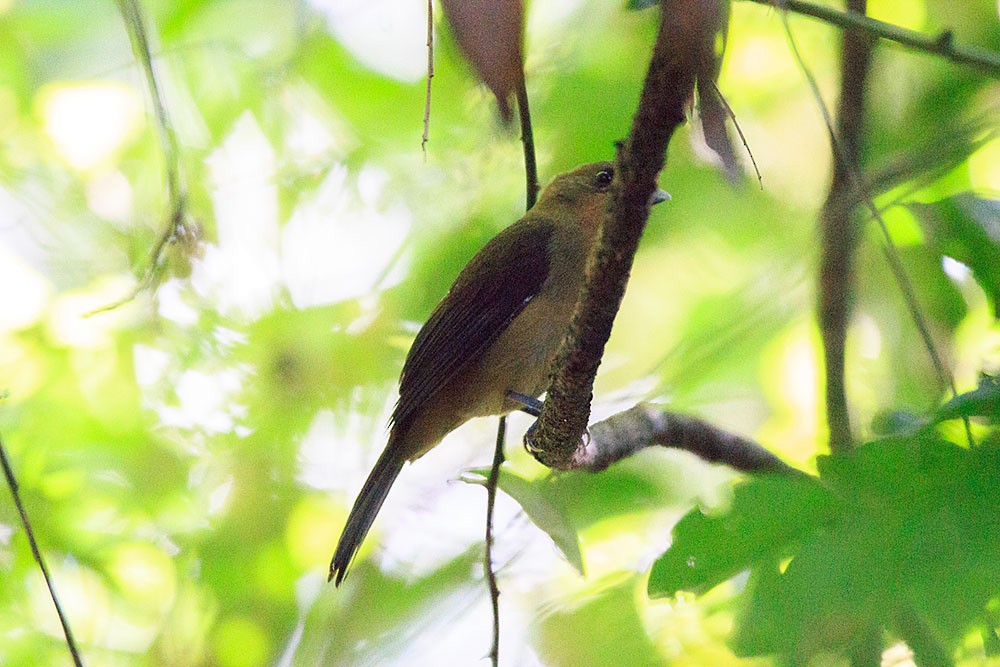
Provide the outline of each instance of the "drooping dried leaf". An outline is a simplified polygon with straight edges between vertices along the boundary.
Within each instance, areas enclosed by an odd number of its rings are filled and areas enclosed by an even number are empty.
[[[741,174],[741,169],[735,153],[734,147],[726,127],[726,122],[729,115],[724,107],[717,91],[713,85],[703,85],[706,79],[699,77],[698,84],[699,114],[705,143],[720,160],[723,171],[731,182],[736,182]]]
[[[715,83],[720,71],[725,47],[729,18],[729,2],[720,2],[715,5],[716,11],[712,19],[703,26],[705,33],[701,44],[700,65],[697,77],[697,87],[699,115],[706,145],[720,158],[723,169],[730,181],[735,182],[740,177],[741,171],[731,139],[725,127],[729,114]]]
[[[500,114],[506,123],[512,116],[509,100],[523,78],[522,46],[523,42],[523,0],[442,0],[445,15],[454,33],[460,49],[473,66],[480,80],[488,86],[497,98]]]

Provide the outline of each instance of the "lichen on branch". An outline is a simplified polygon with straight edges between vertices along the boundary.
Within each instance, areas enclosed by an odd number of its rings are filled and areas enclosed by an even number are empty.
[[[718,70],[705,66],[706,59],[716,59],[715,40],[726,19],[725,0],[676,0],[662,3],[659,32],[629,137],[618,146],[617,166],[610,205],[603,222],[599,241],[588,263],[587,280],[578,298],[577,309],[554,363],[552,380],[540,418],[525,437],[525,446],[546,466],[563,469],[587,466],[588,449],[580,446],[589,419],[594,378],[627,284],[634,256],[649,214],[649,201],[657,186],[657,177],[665,163],[666,148],[675,130],[684,122],[699,72]]]

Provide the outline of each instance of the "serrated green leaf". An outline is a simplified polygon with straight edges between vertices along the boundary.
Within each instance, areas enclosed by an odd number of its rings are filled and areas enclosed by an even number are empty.
[[[733,651],[742,656],[777,654],[802,657],[818,652],[846,653],[869,627],[887,628],[904,639],[918,655],[919,664],[945,664],[935,659],[950,654],[972,624],[982,621],[983,608],[1000,586],[996,516],[1000,508],[995,479],[1000,469],[996,445],[988,443],[970,451],[941,440],[921,437],[872,442],[846,455],[821,457],[818,464],[823,479],[841,499],[841,510],[824,529],[809,534],[782,572],[772,560],[754,569],[732,641]]]
[[[724,514],[709,516],[696,509],[684,517],[675,527],[673,533],[674,541],[670,549],[653,564],[647,591],[652,598],[671,596],[682,590],[702,593],[741,571],[764,560],[772,560],[791,553],[793,543],[825,523],[836,511],[833,499],[827,490],[814,480],[806,477],[763,476],[736,486],[731,507]]]

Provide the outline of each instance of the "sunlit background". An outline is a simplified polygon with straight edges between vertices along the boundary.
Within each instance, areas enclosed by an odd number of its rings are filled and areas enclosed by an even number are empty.
[[[0,426],[62,599],[89,665],[481,664],[490,644],[490,611],[480,563],[486,493],[458,477],[490,463],[496,420],[470,422],[400,476],[342,589],[326,584],[327,566],[351,503],[384,443],[399,370],[413,335],[463,265],[485,241],[524,212],[521,149],[515,128],[505,128],[439,19],[429,144],[421,153],[427,20],[420,2],[376,0],[145,2],[160,87],[176,129],[196,242],[170,245],[153,285],[108,312],[89,313],[133,295],[168,217],[163,156],[148,91],[113,1],[81,0],[71,3],[7,0],[0,9]],[[659,401],[760,441],[793,465],[809,470],[825,447],[820,343],[814,315],[818,212],[828,184],[830,153],[820,111],[790,53],[778,13],[760,5],[735,1],[721,84],[763,175],[730,187],[690,124],[674,139],[661,183],[674,200],[654,209],[596,386],[595,420],[642,400]],[[726,504],[735,475],[678,453],[648,452],[597,477],[567,476],[559,510],[579,537],[585,573],[578,572],[509,497],[501,495],[497,517],[503,665],[768,664],[736,658],[725,644],[742,576],[704,595],[649,602],[644,591],[649,564],[669,545],[671,525],[692,507],[714,511]],[[1000,193],[1000,139],[992,138],[1000,89],[972,70],[883,44],[872,69],[869,167],[886,170],[915,146],[971,128],[976,148],[934,177],[904,184],[879,200],[961,388],[973,387],[980,369],[1000,370],[1000,334],[985,296],[964,265],[929,259],[919,221],[895,199],[922,202],[966,191]],[[614,141],[627,135],[656,28],[658,10],[626,11],[625,1],[535,0],[527,12],[526,70],[543,181],[578,163],[612,158]],[[924,412],[945,398],[881,256],[876,229],[866,227],[858,265],[859,287],[847,352],[853,421],[865,436],[884,411]],[[0,501],[0,664],[68,664],[58,623],[10,501]],[[997,5],[989,0],[869,0],[872,16],[931,35],[950,27],[956,41],[1000,51]],[[839,31],[794,15],[790,27],[829,104],[836,98]],[[515,415],[510,425],[509,469],[529,481],[549,474],[517,445],[530,418]]]

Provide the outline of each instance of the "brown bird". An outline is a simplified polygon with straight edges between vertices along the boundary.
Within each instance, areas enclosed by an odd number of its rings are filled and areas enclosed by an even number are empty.
[[[452,431],[473,417],[505,414],[524,407],[547,389],[553,357],[569,323],[584,279],[586,262],[608,204],[615,166],[610,161],[585,165],[556,177],[525,216],[492,239],[465,267],[417,335],[404,363],[388,442],[354,504],[332,560],[329,578],[339,585],[404,463],[421,457]],[[650,201],[652,205],[670,198],[666,192],[657,189]]]

